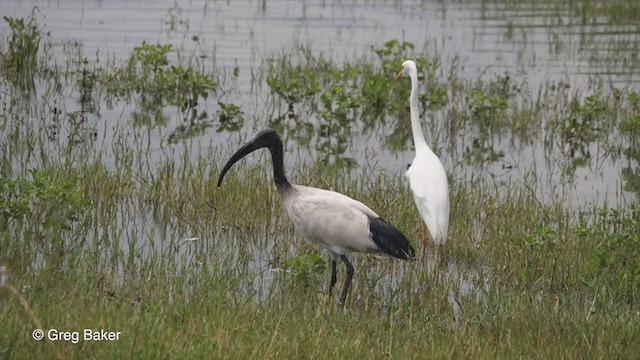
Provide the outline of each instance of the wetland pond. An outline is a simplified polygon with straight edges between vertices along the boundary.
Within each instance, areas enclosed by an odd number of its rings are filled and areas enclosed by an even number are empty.
[[[13,174],[25,174],[42,162],[90,153],[119,170],[125,161],[133,168],[153,174],[161,164],[202,161],[199,156],[217,152],[223,160],[243,142],[265,127],[277,128],[285,137],[287,169],[294,177],[302,166],[320,162],[333,165],[358,180],[372,174],[401,175],[414,156],[407,106],[409,83],[392,79],[405,58],[416,58],[420,67],[422,122],[428,142],[440,157],[453,183],[480,182],[496,188],[525,182],[542,202],[561,196],[569,207],[622,207],[636,201],[639,193],[640,71],[638,14],[629,14],[589,2],[570,5],[558,1],[452,2],[430,1],[115,1],[1,1],[1,15],[36,25],[39,42],[37,75],[23,74],[0,83],[0,96],[4,105],[2,136],[7,139],[18,123],[33,132],[47,134],[36,142],[41,151],[14,151],[10,161]],[[176,221],[168,215],[165,225],[152,226],[159,216],[147,206],[118,211],[118,226],[139,231],[135,238],[187,238],[175,248],[179,249],[193,235],[187,230],[175,231]],[[12,47],[12,34],[17,28],[5,20],[0,25],[2,51]],[[258,249],[253,254],[256,268],[267,267],[266,253]]]
[[[633,95],[638,89],[638,48],[640,32],[636,18],[603,12],[588,13],[587,5],[570,7],[556,2],[507,1],[502,3],[471,1],[445,3],[437,1],[299,1],[259,1],[166,1],[2,2],[2,15],[28,19],[33,11],[46,41],[53,45],[47,50],[53,63],[83,70],[121,66],[143,42],[173,45],[169,60],[203,69],[218,80],[216,93],[197,105],[202,125],[190,133],[186,114],[175,106],[166,106],[149,119],[139,102],[108,102],[97,92],[86,94],[77,84],[69,84],[57,105],[64,113],[81,113],[107,145],[121,128],[137,126],[135,131],[148,133],[152,162],[165,155],[167,147],[174,154],[185,152],[184,141],[207,147],[220,146],[231,153],[242,140],[269,125],[286,133],[291,170],[313,159],[341,162],[356,175],[368,168],[362,163],[375,161],[376,165],[394,174],[403,171],[414,155],[407,115],[388,110],[391,101],[407,103],[397,86],[390,88],[376,77],[391,77],[397,69],[384,66],[401,62],[394,55],[426,59],[428,63],[420,92],[424,94],[423,124],[426,134],[453,179],[497,182],[521,181],[535,173],[535,188],[541,199],[562,193],[572,205],[616,206],[636,199],[638,191],[638,156],[618,124],[637,115]],[[292,104],[294,113],[284,117],[287,110],[286,88],[279,93],[275,88],[297,74],[317,85],[307,91],[316,95],[330,93],[333,86],[343,91],[333,97],[303,96]],[[243,114],[242,121],[221,124],[219,102],[236,105]],[[371,78],[372,86],[386,89],[390,94],[363,91],[362,97],[380,97],[376,102],[362,103],[353,94]],[[21,115],[28,120],[46,112],[44,101],[36,101]],[[374,67],[360,80],[348,78],[348,67]],[[11,32],[6,21],[0,26],[5,48]],[[314,74],[275,72],[278,67],[294,71],[305,67]],[[46,85],[39,83],[36,98],[43,99]],[[628,107],[613,114],[610,107]],[[345,83],[358,83],[349,89]]]

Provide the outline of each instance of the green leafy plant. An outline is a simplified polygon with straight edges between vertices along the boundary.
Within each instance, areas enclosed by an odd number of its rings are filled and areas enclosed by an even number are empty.
[[[620,129],[622,133],[629,135],[630,140],[637,140],[640,136],[640,96],[637,92],[633,91],[628,94],[628,102],[630,106],[630,110],[626,117],[621,121],[620,125]]]
[[[4,231],[12,221],[21,222],[38,222],[44,230],[58,230],[69,229],[72,223],[79,219],[88,203],[85,199],[83,192],[77,189],[77,185],[73,179],[54,180],[45,172],[38,170],[30,170],[31,179],[20,178],[14,179],[0,178],[0,226],[0,231]]]
[[[326,268],[326,263],[323,257],[317,254],[306,254],[294,256],[286,260],[285,264],[285,268],[291,271],[295,278],[300,281],[306,286],[309,285],[310,278],[314,274],[320,274],[324,272]]]
[[[591,157],[588,148],[589,144],[599,138],[601,131],[599,119],[601,114],[606,108],[605,102],[596,95],[587,97],[583,102],[576,98],[572,99],[569,108],[569,114],[559,123],[559,133],[569,155],[576,167],[586,165]]]
[[[399,109],[407,103],[405,98],[405,102],[393,93],[397,91],[408,96],[408,92],[397,89],[397,85],[393,79],[393,74],[387,73],[373,73],[363,75],[364,78],[361,91],[361,95],[359,99],[362,103],[363,111],[365,115],[363,120],[370,125],[386,115],[389,109]]]
[[[272,93],[277,95],[286,101],[289,112],[294,113],[294,105],[299,103],[305,99],[316,95],[320,90],[319,84],[315,70],[309,67],[296,66],[282,62],[279,66],[272,65],[269,70],[266,81]]]
[[[474,121],[479,124],[481,129],[486,129],[492,126],[496,121],[504,110],[508,107],[506,99],[498,95],[493,95],[479,87],[477,87],[470,90],[467,96],[468,107]]]
[[[200,99],[206,100],[211,92],[216,90],[216,82],[209,76],[195,71],[191,68],[173,65],[169,63],[168,55],[172,50],[172,46],[168,44],[159,44],[153,45],[143,41],[141,45],[134,49],[126,65],[115,69],[103,76],[102,81],[106,86],[108,93],[118,98],[130,99],[132,94],[138,95],[144,109],[153,110],[169,105],[176,106],[186,112],[195,110]]]
[[[402,63],[409,58],[415,61],[419,78],[424,80],[424,75],[430,62],[424,57],[414,55],[415,46],[412,42],[401,41],[397,39],[393,39],[383,44],[383,47],[373,49],[382,63],[381,72],[380,70],[375,74],[368,75],[363,86],[363,97],[369,100],[372,105],[379,104],[382,99],[387,99],[386,107],[390,107],[396,111],[403,107],[406,103],[410,92],[410,87],[405,84],[394,81],[394,75],[398,73],[402,68]]]
[[[171,44],[161,45],[151,45],[144,40],[140,46],[135,47],[126,65],[121,67],[114,68],[111,72],[104,74],[102,81],[106,86],[107,92],[117,98],[130,99],[131,95],[135,93],[139,94],[143,103],[155,103],[160,107],[162,100],[162,87],[161,81],[162,75],[168,65],[168,60],[167,55],[171,50]]]
[[[320,97],[323,108],[320,113],[320,118],[330,123],[334,120],[341,126],[347,126],[350,121],[350,116],[351,111],[359,106],[357,100],[350,94],[347,91],[344,87],[338,86],[332,86],[330,91],[323,94]]]
[[[188,109],[192,109],[197,106],[199,98],[206,100],[210,92],[215,89],[215,82],[209,76],[195,72],[192,68],[187,68],[176,66],[170,66],[160,79],[161,85],[164,91],[164,95],[170,105],[178,106],[184,110]]]
[[[425,93],[420,94],[419,99],[423,109],[426,110],[435,110],[443,108],[447,105],[448,101],[448,96],[446,88],[442,87],[429,87],[429,91]]]
[[[94,92],[96,85],[97,77],[95,69],[88,69],[88,61],[86,58],[82,60],[83,66],[82,70],[80,71],[80,75],[76,82],[79,90],[80,96],[79,101],[83,111],[87,111],[92,112],[95,110],[95,105]]]
[[[225,131],[237,131],[243,126],[244,122],[244,114],[240,107],[232,103],[228,103],[218,102],[220,109],[216,112],[219,120],[219,126],[217,130],[218,132]]]
[[[402,68],[402,63],[408,59],[414,60],[418,71],[419,85],[420,118],[425,117],[428,111],[440,109],[448,103],[447,89],[438,84],[434,74],[441,64],[436,60],[432,62],[425,57],[415,55],[415,44],[394,39],[384,43],[382,47],[373,49],[381,63],[381,68],[374,68],[372,73],[363,74],[362,94],[363,114],[363,120],[369,127],[388,116],[401,119],[397,124],[392,135],[387,139],[387,144],[394,149],[405,148],[411,132],[410,123],[407,119],[409,115],[408,100],[411,88],[407,85],[409,80],[395,81],[394,77]]]
[[[392,40],[385,42],[381,48],[374,48],[373,50],[382,61],[382,68],[384,73],[392,74],[391,76],[401,70],[401,66],[404,60],[411,58],[415,61],[419,73],[421,73],[427,63],[427,59],[422,57],[414,57],[412,53],[415,49],[415,45],[411,42],[401,41],[397,39],[392,39]]]

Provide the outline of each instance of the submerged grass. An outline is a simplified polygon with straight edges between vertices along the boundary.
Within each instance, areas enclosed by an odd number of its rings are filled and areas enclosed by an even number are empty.
[[[102,126],[96,108],[83,105],[93,97],[94,106],[115,93],[128,99],[176,81],[175,74],[184,74],[182,85],[193,90],[192,98],[148,96],[161,111],[168,104],[206,114],[196,103],[209,97],[213,86],[225,93],[224,81],[165,64],[167,47],[144,44],[127,67],[89,70],[87,63],[74,70],[45,66],[35,81],[42,86],[38,105],[23,99],[8,77],[1,78],[0,151],[0,356],[8,358],[122,357],[307,358],[420,358],[449,357],[498,358],[633,358],[640,350],[639,304],[640,286],[640,209],[636,203],[614,209],[594,207],[570,208],[562,194],[552,193],[544,203],[538,197],[539,177],[534,170],[524,173],[522,182],[492,181],[452,176],[450,237],[442,264],[433,261],[435,249],[418,244],[421,229],[409,189],[400,173],[388,173],[375,154],[365,154],[358,173],[340,161],[329,161],[320,146],[316,158],[289,172],[293,182],[342,192],[367,204],[403,231],[418,249],[418,261],[407,262],[356,254],[356,277],[344,311],[327,295],[329,271],[324,253],[294,232],[278,201],[266,152],[235,166],[218,189],[219,168],[238,144],[200,146],[187,135],[173,142],[170,136],[154,130],[158,121],[136,121],[136,111],[120,125]],[[634,91],[583,97],[562,86],[550,86],[534,101],[526,96],[508,74],[490,79],[459,80],[455,67],[443,70],[436,59],[420,59],[424,77],[432,92],[420,99],[427,115],[445,117],[444,136],[452,149],[474,143],[471,156],[490,146],[492,136],[505,136],[515,143],[543,136],[549,147],[559,146],[561,156],[572,159],[596,141],[620,135],[626,140],[610,146],[610,152],[637,162],[638,96]],[[392,40],[376,50],[377,61],[339,66],[304,49],[302,66],[286,54],[267,75],[273,96],[267,102],[274,113],[306,110],[322,123],[306,131],[325,131],[329,138],[356,121],[376,123],[385,120],[365,109],[384,109],[382,117],[399,118],[396,148],[404,148],[408,134],[405,108],[382,94],[397,89],[398,100],[406,97],[406,88],[379,73],[391,72],[414,45]],[[295,159],[311,139],[298,137],[296,117],[281,118],[280,130],[288,141],[287,159]],[[141,69],[159,80],[159,84],[130,84],[111,94],[115,74],[136,74]],[[243,114],[235,104],[225,102],[217,116],[231,127]],[[117,341],[84,341],[84,329],[120,332]],[[34,341],[32,331],[41,327],[48,338],[59,332],[78,332],[78,339]],[[294,75],[310,78],[307,83],[283,86]],[[80,104],[64,103],[68,86]],[[143,106],[139,115],[158,115]],[[330,76],[315,79],[320,68]],[[491,149],[482,157],[500,157]],[[351,138],[348,130],[342,136],[343,142]]]

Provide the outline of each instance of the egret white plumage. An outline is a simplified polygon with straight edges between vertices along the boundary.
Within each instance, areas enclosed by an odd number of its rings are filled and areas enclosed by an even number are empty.
[[[416,63],[410,59],[402,63],[402,69],[395,77],[396,81],[403,76],[409,77],[411,81],[410,110],[411,124],[415,149],[415,156],[411,165],[405,174],[409,181],[410,185],[418,211],[423,222],[422,241],[426,244],[426,236],[425,225],[433,242],[439,246],[446,242],[448,235],[449,213],[450,209],[448,181],[444,167],[438,157],[429,147],[423,134],[419,118],[418,95],[418,78]]]
[[[219,188],[226,173],[234,164],[245,156],[261,148],[268,148],[271,153],[275,184],[285,211],[297,230],[309,240],[322,246],[327,249],[331,257],[332,270],[329,291],[330,295],[337,280],[336,262],[339,257],[346,266],[347,274],[340,299],[340,306],[344,305],[354,272],[354,268],[348,257],[352,252],[375,253],[384,253],[403,260],[412,259],[414,255],[414,250],[404,235],[395,227],[387,222],[364,204],[340,193],[316,188],[290,184],[284,172],[283,144],[279,135],[276,131],[269,129],[263,131],[237,151],[225,165],[218,179]]]

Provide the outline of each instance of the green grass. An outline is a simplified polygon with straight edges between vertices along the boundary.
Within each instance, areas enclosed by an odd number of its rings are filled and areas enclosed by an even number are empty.
[[[184,119],[182,136],[163,131],[165,112],[207,114],[207,99],[218,93],[233,94],[234,81],[200,64],[165,64],[167,47],[146,44],[138,48],[126,67],[70,58],[67,69],[41,60],[29,73],[39,87],[39,101],[21,97],[21,86],[4,74],[1,80],[0,148],[0,358],[97,358],[140,357],[202,358],[633,358],[640,350],[639,304],[640,280],[640,209],[637,202],[615,208],[592,206],[572,207],[554,187],[544,203],[537,193],[542,178],[534,170],[522,170],[522,181],[488,181],[451,172],[451,220],[445,267],[433,263],[435,249],[418,243],[421,230],[412,197],[401,173],[389,173],[376,155],[364,155],[358,162],[338,161],[341,152],[332,153],[329,144],[346,144],[355,131],[389,136],[380,142],[392,150],[405,150],[410,136],[404,100],[407,85],[390,80],[398,59],[414,54],[414,45],[393,40],[374,50],[373,57],[341,65],[306,48],[274,60],[282,67],[263,70],[267,110],[256,112],[217,95],[220,110],[213,117]],[[502,156],[492,144],[503,137],[515,147],[542,141],[549,150],[549,161],[562,158],[575,171],[582,149],[602,141],[610,157],[629,158],[627,187],[637,171],[639,96],[632,89],[616,92],[593,91],[588,97],[561,84],[547,85],[536,97],[523,90],[522,82],[505,74],[489,78],[461,78],[455,64],[444,70],[437,55],[420,60],[425,80],[433,90],[421,98],[425,116],[442,120],[427,123],[445,153],[471,148],[458,166],[484,165]],[[382,257],[355,255],[356,276],[344,311],[327,294],[330,273],[326,254],[297,234],[283,212],[273,185],[266,152],[235,166],[218,190],[219,168],[239,145],[235,136],[223,147],[197,143],[201,123],[219,124],[221,133],[249,124],[240,134],[252,137],[269,119],[287,139],[287,159],[304,160],[289,172],[292,182],[340,191],[367,204],[403,231],[419,251],[416,262],[401,262]],[[121,332],[118,342],[34,341],[30,334],[36,328],[81,332],[87,329]],[[159,93],[179,73],[185,76],[180,86],[193,87],[190,100]],[[105,119],[89,103],[122,110],[121,118]],[[145,75],[145,84],[117,82],[118,72]],[[318,129],[280,114],[292,110],[318,122]],[[291,76],[313,77],[310,84],[295,83],[291,89],[281,85]],[[67,94],[79,94],[79,104],[64,105]],[[313,146],[318,153],[311,160],[300,153]],[[313,136],[315,131],[326,132],[323,140]],[[121,121],[118,125],[98,126],[109,121]],[[14,55],[16,47],[1,50]]]
[[[573,215],[559,203],[540,205],[525,186],[511,185],[498,191],[484,186],[454,184],[451,195],[453,215],[447,256],[455,271],[431,270],[429,248],[421,250],[420,260],[409,263],[356,255],[356,279],[344,312],[325,294],[330,271],[311,272],[303,279],[286,272],[269,272],[267,267],[283,267],[293,246],[296,254],[314,253],[318,249],[291,231],[265,170],[239,167],[218,190],[215,186],[218,157],[214,154],[178,170],[170,163],[159,169],[156,178],[141,176],[127,187],[124,176],[92,164],[71,169],[45,186],[63,202],[65,192],[84,194],[90,206],[78,205],[85,215],[77,218],[69,229],[46,233],[34,231],[35,214],[11,221],[4,233],[1,262],[12,271],[8,284],[20,290],[43,328],[76,331],[86,328],[123,332],[119,341],[96,343],[35,342],[29,335],[36,326],[15,295],[3,290],[0,311],[5,330],[0,337],[4,356],[73,356],[108,357],[121,356],[308,357],[497,357],[573,357],[579,354],[589,357],[629,357],[638,351],[638,239],[640,221],[638,208],[626,212]],[[316,178],[310,185],[331,187],[370,204],[414,240],[420,238],[417,217],[402,179],[379,172],[372,183],[343,178],[335,168],[319,165],[301,170],[294,178]],[[135,209],[152,211],[155,227],[171,224],[166,247],[154,232],[122,228],[115,213]],[[253,247],[271,250],[264,254],[272,265],[261,269],[252,268]],[[201,239],[185,245],[189,255],[175,248],[188,233]],[[480,237],[474,237],[473,218],[482,222]],[[70,174],[78,180],[73,190],[64,185]],[[452,301],[460,305],[459,315],[453,311]],[[150,242],[153,251],[144,250]]]

